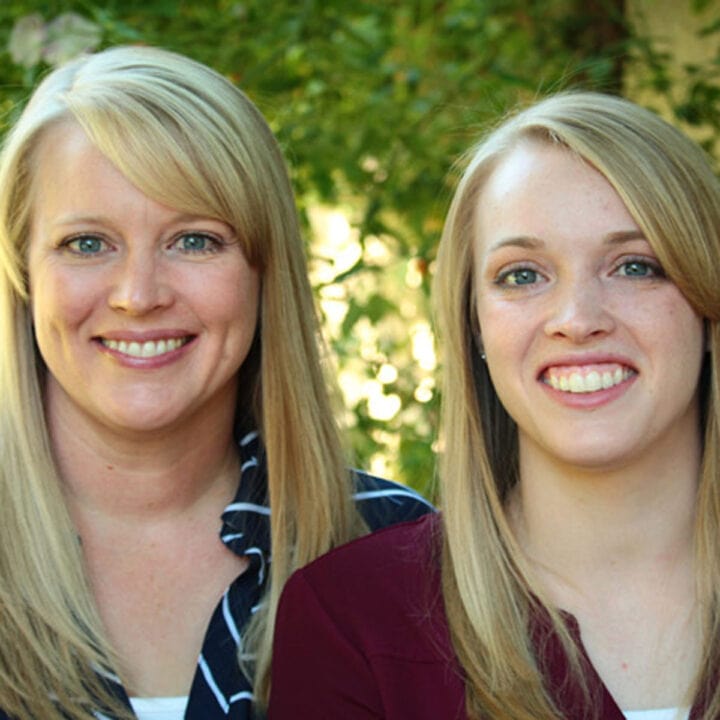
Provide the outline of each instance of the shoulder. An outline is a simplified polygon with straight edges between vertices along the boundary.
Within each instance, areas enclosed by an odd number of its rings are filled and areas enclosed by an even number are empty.
[[[342,570],[343,574],[351,575],[361,570],[371,575],[384,575],[388,568],[399,571],[411,578],[419,568],[439,567],[439,554],[441,533],[440,515],[436,513],[428,513],[417,519],[385,527],[336,548],[310,563],[301,570],[311,576],[322,576],[328,571]]]
[[[341,626],[351,643],[363,646],[368,654],[436,655],[438,644],[447,647],[445,622],[440,588],[440,523],[438,514],[428,514],[420,519],[379,530],[333,550],[296,572],[287,583],[281,604],[321,608],[327,622]]]
[[[433,505],[417,492],[409,487],[356,470],[353,471],[354,489],[353,497],[360,513],[370,529],[375,530],[394,524],[416,519],[426,514],[435,511]]]
[[[440,585],[440,515],[431,513],[417,520],[382,529],[333,550],[294,573],[285,586],[278,610],[273,657],[273,687],[269,716],[274,719],[304,717],[400,720],[407,718],[465,717],[462,712],[464,693],[462,675],[454,654],[445,617]]]

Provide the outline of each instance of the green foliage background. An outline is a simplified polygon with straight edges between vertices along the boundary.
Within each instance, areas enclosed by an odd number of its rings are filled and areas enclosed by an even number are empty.
[[[5,0],[0,7],[0,112],[5,129],[40,75],[56,61],[86,48],[131,43],[158,45],[184,53],[215,67],[241,86],[264,112],[285,150],[306,227],[312,275],[346,397],[350,433],[357,464],[382,472],[429,493],[432,486],[438,398],[431,330],[429,294],[435,250],[453,183],[452,164],[490,122],[516,103],[562,88],[579,85],[622,94],[627,70],[632,69],[636,91],[647,91],[683,125],[703,127],[702,141],[712,153],[720,136],[720,49],[707,63],[682,66],[673,73],[672,57],[642,32],[641,23],[630,24],[623,0],[356,0],[265,0],[185,2],[178,0],[108,0],[104,3]],[[703,18],[702,37],[720,39],[720,9],[716,0],[678,0]],[[34,36],[12,33],[16,23],[36,14]]]

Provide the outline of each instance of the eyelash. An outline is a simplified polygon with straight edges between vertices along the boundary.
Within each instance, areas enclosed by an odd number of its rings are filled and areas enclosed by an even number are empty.
[[[168,248],[173,249],[184,255],[198,255],[213,254],[219,252],[226,244],[221,238],[206,232],[185,231],[175,236],[168,244]],[[87,233],[72,236],[64,239],[58,244],[59,248],[64,249],[76,256],[86,258],[97,257],[109,248],[109,244],[107,240],[98,235]],[[185,248],[179,247],[183,240],[192,237],[204,239],[206,246],[202,248]],[[84,252],[77,247],[82,241],[97,241],[102,246],[95,252]]]
[[[543,277],[540,271],[528,265],[518,265],[504,270],[499,273],[494,281],[495,285],[510,289],[516,289],[525,286],[529,286],[536,285]],[[636,257],[626,257],[616,264],[612,274],[619,275],[622,268],[631,265],[645,266],[648,270],[648,273],[644,275],[621,275],[633,279],[662,279],[666,277],[665,273],[660,264],[656,261],[647,257],[638,256]],[[525,283],[515,282],[510,282],[511,278],[522,273],[532,273],[534,276],[533,281]]]
[[[541,275],[540,271],[528,265],[518,265],[504,270],[499,273],[494,281],[495,284],[506,288],[514,289],[526,285],[533,285],[537,283],[537,280]],[[529,283],[524,283],[510,282],[509,280],[512,276],[524,272],[533,273],[536,277],[534,281]]]
[[[188,255],[198,255],[213,254],[222,250],[226,243],[219,237],[209,233],[200,231],[186,231],[175,236],[171,242],[169,247],[174,248],[182,243],[184,239],[195,237],[200,238],[206,241],[206,247],[199,249],[192,249],[177,247],[178,252]]]
[[[647,267],[650,272],[648,275],[624,275],[624,277],[631,277],[645,279],[645,278],[656,279],[661,279],[666,277],[664,270],[658,262],[647,257],[637,256],[639,257],[630,257],[624,258],[617,265],[613,273],[618,273],[621,268],[630,265],[639,265]]]
[[[102,236],[87,233],[76,235],[63,239],[57,247],[66,250],[76,256],[88,258],[94,257],[100,254],[108,248],[108,242]],[[103,246],[96,252],[83,252],[73,245],[87,240],[99,242]]]

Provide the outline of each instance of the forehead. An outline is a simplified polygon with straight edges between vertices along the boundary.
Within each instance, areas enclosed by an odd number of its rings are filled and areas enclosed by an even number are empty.
[[[90,140],[79,124],[74,121],[67,120],[48,128],[42,133],[33,152],[30,165],[31,177],[31,203],[33,215],[43,214],[57,205],[80,208],[92,200],[128,188],[139,192],[120,171]]]
[[[581,157],[567,147],[549,142],[528,139],[520,142],[499,160],[481,189],[479,199],[484,207],[496,209],[506,203],[528,198],[536,202],[544,196],[549,201],[552,195],[569,192],[577,201],[583,195],[591,198],[599,188],[604,194],[616,193],[605,177]]]
[[[480,190],[475,209],[476,248],[486,251],[507,237],[534,237],[548,242],[557,239],[579,239],[603,236],[611,232],[637,230],[637,225],[613,186],[599,171],[566,147],[548,142],[529,140],[520,143],[499,161]]]
[[[70,119],[64,119],[45,128],[38,137],[29,159],[29,167],[33,184],[46,185],[50,187],[67,175],[76,172],[78,168],[82,168],[86,177],[110,168],[120,173],[106,156],[95,146],[77,121]]]

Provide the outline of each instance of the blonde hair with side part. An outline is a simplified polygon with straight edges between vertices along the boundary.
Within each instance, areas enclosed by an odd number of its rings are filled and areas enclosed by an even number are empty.
[[[559,615],[532,584],[506,516],[505,500],[518,479],[518,430],[500,402],[480,356],[473,271],[473,246],[478,198],[490,173],[518,143],[529,139],[566,148],[598,170],[615,189],[651,245],[668,277],[675,283],[698,314],[706,319],[709,352],[700,378],[704,449],[699,485],[696,527],[697,586],[704,633],[704,655],[691,694],[704,694],[708,699],[706,718],[720,717],[720,688],[711,684],[713,670],[720,667],[720,396],[718,381],[720,344],[720,186],[702,150],[679,131],[649,111],[618,97],[589,92],[568,92],[555,95],[509,117],[467,154],[463,173],[452,201],[439,250],[435,282],[437,325],[443,335],[444,367],[442,423],[444,450],[439,462],[444,523],[443,591],[453,644],[465,675],[468,715],[474,720],[485,717],[513,720],[547,720],[559,717],[542,679],[528,632],[528,621],[539,612],[547,613],[563,641],[578,677],[582,680],[581,660]]]
[[[94,709],[129,717],[102,683],[102,672],[113,672],[115,662],[84,574],[82,555],[65,504],[43,413],[43,364],[35,348],[30,316],[26,258],[32,200],[34,152],[43,133],[58,123],[75,122],[132,183],[155,201],[186,212],[214,217],[234,227],[247,258],[261,276],[260,326],[251,353],[241,369],[238,414],[256,423],[266,448],[273,556],[269,585],[261,611],[255,615],[243,652],[255,656],[257,696],[266,699],[272,634],[279,595],[291,571],[365,530],[351,500],[351,481],[330,398],[317,316],[308,279],[293,195],[282,154],[265,120],[249,99],[229,81],[200,63],[167,51],[144,47],[119,47],[78,59],[54,71],[42,82],[5,141],[0,161],[0,442],[0,707],[12,716],[87,719]]]

